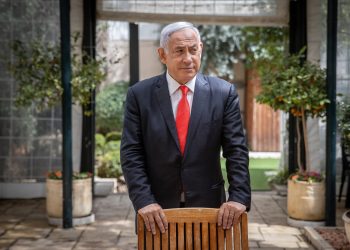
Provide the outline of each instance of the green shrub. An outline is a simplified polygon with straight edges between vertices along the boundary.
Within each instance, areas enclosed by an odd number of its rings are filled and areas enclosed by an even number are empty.
[[[271,184],[283,185],[287,185],[289,174],[289,172],[287,168],[285,168],[280,170],[279,170],[276,175],[272,176],[273,177],[268,178],[268,182]]]
[[[98,132],[105,134],[111,131],[121,131],[122,129],[123,118],[124,108],[124,101],[125,101],[128,84],[129,83],[123,82],[110,85],[104,88],[97,93],[96,100],[96,127]]]
[[[115,132],[111,132],[105,136],[99,133],[95,135],[96,145],[96,162],[97,176],[107,178],[119,178],[122,174],[120,162],[120,151],[119,153],[120,145],[120,139],[114,139],[119,134]]]
[[[350,97],[348,96],[343,96],[341,100],[339,101],[338,102],[338,127],[340,131],[341,136],[346,146],[350,148]]]

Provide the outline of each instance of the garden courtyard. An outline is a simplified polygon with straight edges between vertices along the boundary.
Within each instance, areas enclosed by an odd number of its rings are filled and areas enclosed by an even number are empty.
[[[96,221],[90,225],[78,226],[72,229],[65,230],[59,227],[50,226],[46,216],[45,199],[17,200],[0,200],[0,249],[20,250],[75,249],[115,249],[126,250],[137,249],[137,240],[134,229],[135,214],[125,189],[124,192],[115,193],[108,196],[95,198],[93,211],[96,217]],[[320,243],[316,246],[312,245],[304,230],[293,227],[287,225],[286,202],[286,197],[276,195],[274,191],[254,191],[252,198],[252,208],[248,215],[249,220],[248,231],[250,249],[266,249],[270,250],[277,249],[330,249],[327,244],[315,235],[308,235],[316,242]],[[337,225],[343,225],[340,216],[344,211],[343,203],[339,203],[337,214]],[[342,245],[347,246],[345,241],[344,237]]]

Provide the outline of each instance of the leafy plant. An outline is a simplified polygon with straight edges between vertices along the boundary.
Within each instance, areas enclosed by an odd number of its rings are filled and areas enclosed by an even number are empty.
[[[318,66],[307,61],[301,63],[301,61],[304,50],[301,50],[298,54],[282,57],[278,60],[274,61],[262,68],[260,72],[262,89],[260,93],[256,98],[259,103],[267,104],[276,110],[281,110],[287,112],[291,112],[298,122],[301,121],[304,141],[306,163],[305,167],[301,162],[301,133],[298,125],[297,128],[297,138],[298,145],[297,150],[297,154],[299,173],[304,175],[310,172],[311,163],[309,159],[308,144],[308,139],[306,125],[306,121],[307,117],[321,117],[325,115],[326,104],[329,103],[326,92],[326,72]]]
[[[292,174],[290,177],[291,180],[298,181],[302,181],[312,183],[316,182],[320,182],[324,179],[322,175],[321,174],[314,171],[305,171],[296,174]]]
[[[284,48],[286,47],[287,35],[288,29],[276,27],[241,27],[225,25],[202,25],[198,27],[204,46],[204,51],[202,57],[202,69],[205,74],[216,75],[229,81],[233,81],[235,76],[233,68],[235,63],[240,61],[244,61],[246,66],[250,66],[255,65],[263,67],[266,62],[268,63],[276,57],[279,57],[284,54]],[[258,64],[257,62],[262,62]]]
[[[20,107],[33,105],[39,111],[49,108],[60,102],[63,91],[61,84],[61,55],[59,43],[52,43],[36,40],[29,43],[15,40],[12,46],[12,48],[15,59],[13,63],[9,65],[9,70],[18,83],[17,95],[15,101],[16,105]],[[105,78],[105,74],[102,70],[102,66],[104,62],[104,58],[96,60],[84,53],[81,55],[77,53],[79,33],[75,33],[72,38],[72,55],[71,59],[72,67],[72,77],[71,82],[73,99],[75,103],[85,106],[90,102],[90,90],[96,88]],[[81,58],[84,57],[84,64]]]
[[[340,131],[342,139],[345,144],[347,148],[350,148],[350,97],[346,96],[344,96],[338,103],[338,127]]]
[[[116,132],[110,132],[105,136],[102,134],[98,133],[95,135],[96,145],[96,158],[97,176],[101,177],[112,178],[110,177],[119,178],[122,174],[120,159],[120,151],[119,153],[120,145],[120,139],[116,140],[115,138],[120,136],[120,133]]]
[[[72,178],[73,180],[84,179],[91,178],[92,176],[92,174],[88,172],[80,172],[82,173],[77,172],[73,172]],[[62,171],[58,170],[59,171],[53,171],[48,173],[47,176],[48,179],[61,180],[63,179]]]
[[[128,83],[124,82],[120,82],[106,87],[102,89],[97,93],[96,100],[96,126],[98,131],[102,133],[107,133],[114,130],[121,131],[122,129],[123,118],[124,108],[124,104]]]
[[[268,178],[268,183],[272,184],[283,185],[287,185],[287,183],[289,176],[289,172],[287,168],[283,168],[278,171],[276,175],[273,176]]]

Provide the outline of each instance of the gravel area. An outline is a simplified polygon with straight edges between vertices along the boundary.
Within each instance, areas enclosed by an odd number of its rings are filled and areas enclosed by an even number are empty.
[[[334,249],[339,250],[350,250],[350,244],[347,239],[345,231],[343,228],[315,228],[316,231],[331,245]]]

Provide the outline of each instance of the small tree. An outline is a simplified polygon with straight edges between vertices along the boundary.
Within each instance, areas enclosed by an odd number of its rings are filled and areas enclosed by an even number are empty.
[[[20,107],[29,106],[33,105],[36,110],[41,111],[56,105],[61,101],[61,97],[63,92],[63,88],[61,84],[61,60],[60,45],[43,41],[34,41],[28,44],[18,40],[13,43],[12,48],[15,59],[13,63],[9,65],[10,71],[18,84],[17,93],[15,101],[16,105]],[[99,60],[95,60],[87,55],[75,53],[79,34],[77,33],[73,35],[72,51],[73,51],[71,59],[72,65],[72,77],[71,82],[73,99],[75,103],[85,106],[90,102],[90,90],[96,88],[105,78],[105,74],[102,70],[102,66],[105,60],[103,58]],[[83,64],[82,60],[82,56],[87,59]]]
[[[262,88],[261,92],[257,97],[257,102],[269,105],[274,109],[286,112],[290,111],[293,116],[295,116],[297,121],[301,120],[304,142],[306,163],[305,167],[301,162],[301,133],[298,125],[297,128],[297,159],[300,176],[308,175],[311,166],[308,148],[308,138],[306,124],[307,117],[321,117],[325,115],[326,104],[329,103],[326,92],[326,72],[318,66],[307,61],[300,63],[304,49],[299,54],[283,57],[271,64],[266,64],[266,67],[261,67],[261,80]]]

